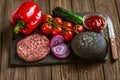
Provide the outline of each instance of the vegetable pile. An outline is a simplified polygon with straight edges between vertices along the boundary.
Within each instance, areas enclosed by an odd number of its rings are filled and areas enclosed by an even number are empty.
[[[54,17],[54,18],[49,14],[45,14],[43,17],[43,23],[41,27],[41,30],[43,33],[49,35],[47,34],[52,34],[52,36],[59,35],[65,36],[64,37],[66,42],[67,42],[71,41],[74,35],[84,31],[83,25],[82,27],[80,24],[74,24],[73,26],[72,22],[67,21],[63,21],[62,18],[58,17]]]
[[[64,37],[60,35],[55,35],[57,36],[52,37],[50,44],[50,47],[55,57],[60,58],[58,59],[62,59],[68,57],[70,53],[70,51],[68,47],[64,42]]]
[[[20,32],[24,34],[29,34],[35,30],[38,26],[40,23],[42,19],[42,12],[43,11],[39,10],[38,4],[35,4],[37,3],[26,1],[28,2],[25,2],[18,7],[13,13],[13,14],[10,19],[10,22],[11,24],[14,28],[14,32],[17,34]]]
[[[35,3],[30,1],[26,1],[17,8],[13,13],[13,14],[10,19],[10,23],[13,27],[14,28],[13,30],[16,34],[21,33],[25,34],[26,35],[31,34],[38,26],[42,21],[42,26],[40,26],[39,31],[43,33],[45,35],[52,35],[51,41],[50,42],[50,46],[51,50],[56,57],[62,59],[68,57],[69,53],[70,55],[70,50],[66,43],[68,43],[72,40],[74,36],[79,34],[80,33],[84,32],[86,30],[83,28],[87,28],[90,31],[98,32],[103,29],[106,25],[106,20],[102,17],[95,16],[93,15],[84,19],[84,16],[82,19],[82,17],[67,10],[63,8],[59,7],[54,8],[52,12],[53,13],[53,17],[51,14],[46,14],[42,16],[42,11],[39,9],[38,4]]]

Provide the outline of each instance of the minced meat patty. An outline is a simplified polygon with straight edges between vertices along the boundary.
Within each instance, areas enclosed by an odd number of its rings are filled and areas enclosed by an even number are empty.
[[[43,57],[47,57],[46,56],[49,52],[50,51],[49,44],[49,40],[46,36],[38,34],[34,34],[29,36],[28,36],[25,38],[21,40],[17,43],[17,52],[18,56],[26,61],[33,62],[31,61],[35,61],[45,58]]]

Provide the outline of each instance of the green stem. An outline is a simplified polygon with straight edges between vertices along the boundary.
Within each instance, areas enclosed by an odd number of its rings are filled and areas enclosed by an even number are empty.
[[[18,24],[19,25],[15,26],[14,31],[14,33],[18,34],[19,33],[19,29],[22,27]]]
[[[77,34],[79,34],[79,32],[75,30],[68,28],[67,28],[63,26],[60,27],[66,30],[69,30]]]
[[[17,35],[19,32],[20,28],[25,28],[26,26],[23,20],[18,20],[17,24],[14,29],[14,31]]]
[[[78,34],[80,33],[76,30],[71,29],[64,26],[59,25],[56,23],[56,20],[55,23],[51,23],[55,26],[56,29],[58,27],[56,26],[60,26],[60,27],[65,30],[69,30],[77,34]]]

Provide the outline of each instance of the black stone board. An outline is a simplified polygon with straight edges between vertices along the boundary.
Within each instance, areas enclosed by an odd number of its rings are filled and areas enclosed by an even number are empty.
[[[65,59],[58,59],[52,55],[52,52],[49,53],[44,59],[34,62],[27,62],[23,60],[19,57],[18,56],[16,50],[16,46],[17,42],[27,36],[30,36],[28,35],[19,34],[17,35],[13,33],[13,28],[11,28],[11,38],[12,36],[11,40],[12,38],[10,46],[9,62],[9,67],[16,67],[20,66],[18,67],[27,66],[34,66],[49,65],[64,64],[76,64],[74,63],[83,64],[87,64],[91,62],[78,58],[72,51],[71,51],[70,55]],[[85,15],[91,13],[95,13],[93,12],[83,12],[79,13],[76,13],[79,15],[83,17]],[[42,25],[39,25],[39,27],[31,34],[37,33],[42,34],[40,31],[40,27]],[[103,34],[104,34],[102,30],[100,33],[100,34],[104,36]],[[68,44],[69,47],[70,45],[70,43],[66,43]],[[47,37],[50,39],[50,36]],[[97,62],[95,61],[91,63]]]

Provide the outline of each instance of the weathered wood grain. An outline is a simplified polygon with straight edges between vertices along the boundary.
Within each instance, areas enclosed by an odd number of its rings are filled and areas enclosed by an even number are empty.
[[[60,65],[52,66],[52,80],[78,80],[78,74],[76,70],[76,65],[67,65],[63,64],[65,65]],[[71,1],[69,0],[50,0],[50,11],[52,14],[52,9],[56,7],[57,6],[59,6],[71,11]]]
[[[96,11],[98,11],[108,14],[111,18],[112,19],[115,31],[116,39],[117,43],[118,53],[119,57],[120,57],[119,53],[120,49],[119,51],[120,43],[120,36],[119,38],[120,34],[119,33],[120,29],[119,25],[120,25],[118,17],[117,8],[116,10],[117,6],[116,8],[115,0],[110,0],[112,1],[108,0],[101,1],[99,0],[94,0],[95,2],[95,7]],[[104,70],[105,78],[107,80],[120,80],[120,68],[119,67],[120,63],[119,65],[120,58],[118,60],[113,63],[111,61],[111,52],[109,48],[108,55],[109,53],[109,58],[108,62],[104,63],[104,68],[103,66]],[[116,0],[118,1],[120,0]]]
[[[40,67],[36,66],[31,66],[33,67],[26,67],[26,80],[51,80],[51,66],[38,66]],[[49,0],[32,0],[35,1],[37,3],[38,3],[40,9],[42,10],[43,14],[49,13]]]
[[[61,65],[61,76],[62,80],[80,80],[78,78],[78,74],[80,73],[78,73],[76,64],[71,64],[67,65]]]
[[[93,0],[72,0],[72,8],[73,12],[76,12],[74,13],[79,12],[89,12],[94,11],[94,8],[93,3],[94,5]]]
[[[4,19],[4,11],[5,1],[4,0],[0,0],[0,76],[1,74],[1,69],[2,57],[2,32],[3,34],[2,30]],[[0,77],[1,79],[1,75]]]
[[[61,73],[61,80],[78,80],[78,74],[75,63],[73,66],[73,64],[69,64],[67,65],[61,65],[60,67],[61,71],[60,69]],[[71,0],[63,0],[65,1],[61,0],[61,7],[62,7],[70,11],[72,11],[71,4],[73,4],[69,1]]]
[[[111,51],[109,46],[108,53],[108,61],[105,63],[100,63],[88,65],[75,64],[57,65],[40,66],[22,67],[18,67],[12,68],[8,67],[9,58],[10,48],[11,43],[10,45],[11,38],[10,33],[10,28],[9,19],[12,13],[22,2],[27,1],[25,0],[0,0],[0,80],[120,80],[120,66],[119,68],[120,62],[120,58],[119,58],[116,62],[112,63],[110,57],[111,59]],[[119,53],[120,53],[120,48],[119,50],[120,44],[120,21],[120,0],[27,0],[30,1],[34,1],[38,3],[40,8],[43,12],[43,14],[50,13],[52,13],[52,9],[57,6],[60,6],[71,11],[76,12],[82,12],[97,11],[108,14],[111,18],[113,22],[116,36],[117,46],[118,53]],[[105,31],[105,36],[108,41],[109,41],[107,28],[103,31]],[[120,57],[120,55],[118,54],[119,56]]]
[[[87,65],[83,65],[83,67],[80,63],[80,66],[78,63],[77,68],[79,76],[79,80],[104,80],[104,75],[102,67],[102,63],[98,63],[98,64]],[[72,1],[72,6],[73,12],[76,12],[74,13],[79,12],[94,12],[94,4],[93,0],[76,0]]]
[[[35,0],[36,3],[38,3],[39,7],[42,12],[43,15],[49,13],[50,11],[50,3],[49,5],[50,1],[48,0]]]
[[[60,80],[78,80],[78,72],[76,68],[76,65],[74,64],[75,65],[71,64],[68,65],[66,64],[62,65],[58,65],[52,66],[52,80],[57,80],[55,79]]]
[[[54,7],[60,6],[61,8],[61,0],[50,0],[50,9],[49,7],[50,11],[51,15],[52,13],[52,9],[53,11]]]
[[[27,67],[26,70],[26,80],[51,80],[51,66],[43,66],[35,67],[31,66],[33,67]]]
[[[3,33],[2,48],[2,56],[1,60],[2,58],[1,69],[1,79],[0,80],[12,80],[10,79],[15,80],[15,79],[20,80],[22,77],[22,80],[25,80],[24,72],[25,74],[24,70],[25,72],[24,68],[9,68],[8,65],[9,60],[10,46],[11,38],[10,31],[10,27],[11,27],[9,23],[9,20],[11,15],[14,10],[19,5],[19,1],[7,0],[1,0],[6,2],[2,4],[5,4],[3,8],[4,12],[3,10],[4,14],[4,19],[2,20],[4,20],[2,24],[3,24],[3,28],[2,29]],[[22,75],[21,73],[22,71]],[[17,76],[19,77],[16,77]]]
[[[120,22],[120,0],[115,0],[115,3],[118,14],[119,20]]]

